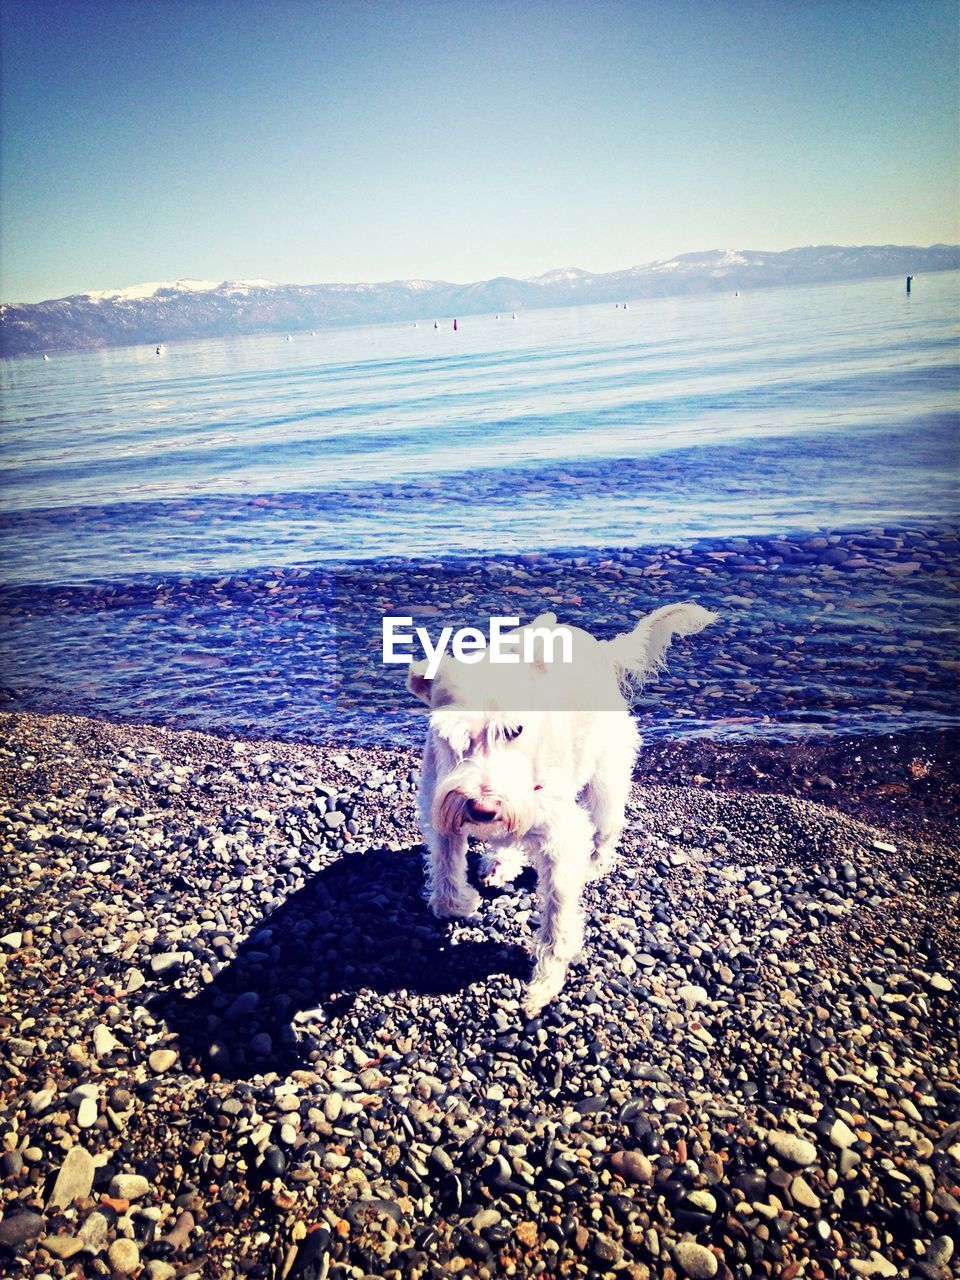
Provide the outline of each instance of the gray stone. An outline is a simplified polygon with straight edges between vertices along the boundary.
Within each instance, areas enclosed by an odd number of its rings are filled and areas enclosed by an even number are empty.
[[[769,1135],[768,1140],[771,1149],[780,1160],[799,1167],[806,1167],[814,1163],[817,1158],[817,1149],[812,1143],[791,1133],[783,1131],[774,1131]]]
[[[934,1266],[945,1267],[949,1265],[954,1253],[954,1242],[950,1236],[943,1235],[936,1238],[931,1242],[924,1256],[924,1260]]]
[[[20,1211],[4,1217],[0,1223],[0,1245],[14,1248],[39,1235],[43,1225],[43,1219],[41,1215],[30,1211]]]
[[[673,1247],[674,1261],[689,1280],[711,1280],[718,1274],[719,1264],[716,1255],[704,1246],[691,1241],[682,1241]]]
[[[99,1058],[106,1056],[118,1048],[118,1042],[109,1029],[101,1024],[94,1029],[93,1036],[94,1054]]]
[[[717,1210],[717,1200],[711,1192],[705,1189],[695,1189],[686,1196],[685,1204],[698,1212],[713,1215]]]
[[[92,1188],[94,1173],[94,1164],[92,1156],[81,1146],[76,1145],[67,1152],[56,1179],[48,1204],[49,1209],[66,1208],[76,1200],[85,1200],[89,1195]]]
[[[252,991],[246,991],[237,996],[226,1010],[225,1017],[227,1021],[237,1021],[253,1012],[260,1005],[260,998],[259,993]]]
[[[41,1242],[41,1247],[53,1256],[63,1260],[67,1260],[83,1250],[82,1241],[75,1236],[67,1234],[61,1234],[50,1237],[45,1237]]]
[[[154,1259],[147,1262],[146,1267],[146,1275],[149,1280],[173,1280],[177,1273],[175,1267],[169,1263],[158,1259]]]
[[[829,1140],[834,1147],[844,1150],[852,1146],[857,1140],[856,1135],[843,1120],[838,1117],[834,1121],[829,1132]]]
[[[138,1174],[125,1174],[121,1173],[114,1176],[110,1183],[110,1194],[115,1197],[125,1199],[132,1202],[139,1200],[148,1195],[151,1189],[151,1184],[147,1178]]]
[[[150,967],[154,976],[173,976],[182,969],[190,958],[189,953],[185,953],[173,951],[160,954],[151,958]]]
[[[78,1234],[85,1251],[94,1254],[101,1252],[106,1244],[109,1228],[108,1221],[102,1213],[94,1211],[84,1222],[80,1229]]]

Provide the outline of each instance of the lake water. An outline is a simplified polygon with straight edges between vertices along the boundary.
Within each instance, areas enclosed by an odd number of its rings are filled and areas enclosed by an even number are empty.
[[[221,728],[282,732],[299,662],[326,663],[331,639],[320,625],[325,649],[280,660],[286,697],[260,695],[263,646],[245,649],[215,621],[229,580],[278,603],[267,570],[321,574],[307,611],[324,611],[326,572],[339,565],[373,583],[385,559],[451,564],[470,557],[648,548],[714,548],[713,564],[763,542],[760,569],[785,567],[768,540],[878,530],[937,538],[957,522],[958,275],[917,277],[910,298],[899,280],[523,313],[518,318],[485,316],[395,325],[177,344],[158,357],[151,346],[0,362],[3,405],[0,571],[7,622],[0,648],[4,682],[15,706],[62,706]],[[882,608],[910,574],[912,635],[927,634],[932,654],[950,628],[956,586],[940,546],[918,571],[891,569],[864,589],[865,634],[884,626],[896,645],[896,624]],[[200,711],[183,691],[170,695],[189,617],[191,645],[226,666],[203,692]],[[834,730],[887,725],[874,689],[823,722]],[[943,724],[952,716],[940,693],[909,722]],[[154,599],[178,600],[185,592],[194,604],[169,613],[159,626]],[[754,717],[754,732],[777,733],[786,713]],[[149,662],[137,619],[153,619]],[[139,645],[136,681],[123,675]],[[321,689],[326,728],[333,713]],[[770,604],[755,575],[750,588]],[[723,590],[737,597],[735,575]]]
[[[4,516],[0,533],[3,581],[77,581],[148,573],[232,572],[244,568],[370,558],[582,546],[676,544],[702,537],[954,520],[956,516],[958,275],[922,277],[909,299],[900,280],[609,306],[523,313],[517,320],[488,316],[407,325],[193,343],[155,355],[152,348],[72,353],[0,363],[4,419],[0,459]]]

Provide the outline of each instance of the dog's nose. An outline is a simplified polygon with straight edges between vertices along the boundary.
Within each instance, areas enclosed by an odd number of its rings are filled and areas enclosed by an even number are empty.
[[[478,801],[470,799],[466,807],[469,820],[476,823],[488,823],[494,821],[497,817],[497,807],[490,807],[491,801]]]

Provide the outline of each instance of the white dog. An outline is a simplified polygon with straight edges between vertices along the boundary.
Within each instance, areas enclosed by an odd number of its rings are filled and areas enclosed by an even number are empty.
[[[489,662],[487,651],[466,662],[445,656],[431,680],[425,662],[411,663],[407,687],[430,708],[419,798],[421,823],[426,845],[426,894],[431,909],[437,917],[469,916],[477,910],[481,897],[466,879],[467,838],[472,835],[497,851],[487,864],[490,881],[503,883],[527,861],[536,869],[542,910],[532,978],[523,1004],[527,1016],[535,1016],[562,988],[569,963],[579,955],[583,942],[582,892],[587,881],[609,870],[623,826],[639,735],[624,694],[630,683],[658,668],[673,637],[699,632],[718,616],[695,604],[675,604],[656,609],[628,633],[601,642],[578,628],[566,628],[572,638],[572,662],[547,661],[543,628],[553,626],[555,617],[546,613],[515,635],[532,632],[534,660],[510,665]]]

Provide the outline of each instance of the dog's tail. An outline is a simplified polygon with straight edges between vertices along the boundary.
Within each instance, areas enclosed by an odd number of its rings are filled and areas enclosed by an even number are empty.
[[[635,683],[642,683],[644,677],[664,666],[664,656],[674,637],[681,637],[697,633],[718,619],[719,615],[694,603],[678,603],[664,606],[643,617],[631,632],[622,634],[607,642],[609,654],[616,668],[621,685],[627,688]]]

